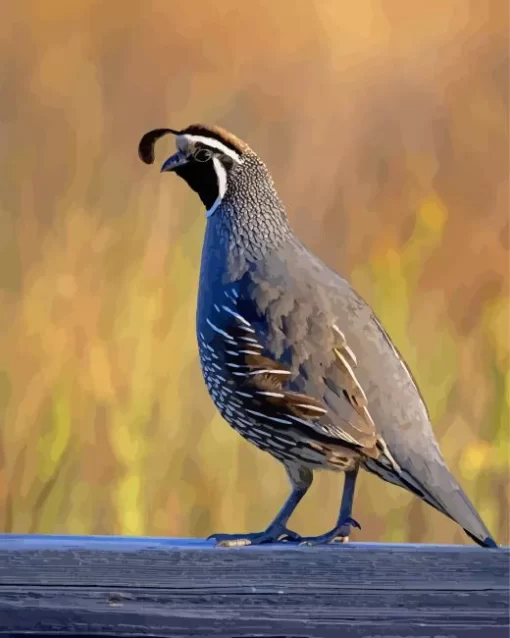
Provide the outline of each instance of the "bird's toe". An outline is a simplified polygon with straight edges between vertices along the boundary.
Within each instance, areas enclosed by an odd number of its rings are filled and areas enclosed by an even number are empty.
[[[295,542],[300,542],[301,538],[299,535],[284,526],[277,525],[271,526],[265,531],[253,533],[239,534],[214,534],[208,537],[207,540],[216,540],[216,546],[225,547],[241,547],[251,545],[258,545],[270,543]]]
[[[322,544],[338,543],[343,544],[349,542],[349,537],[352,526],[361,530],[360,524],[353,518],[349,517],[343,522],[325,534],[313,537],[305,537],[301,539],[301,544],[311,546]]]

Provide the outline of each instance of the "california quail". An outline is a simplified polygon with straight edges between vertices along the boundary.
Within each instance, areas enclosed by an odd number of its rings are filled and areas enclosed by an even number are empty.
[[[210,395],[225,420],[245,438],[283,462],[293,489],[278,515],[265,531],[252,534],[216,534],[212,536],[222,545],[257,544],[282,540],[322,543],[348,537],[355,522],[351,515],[356,478],[359,466],[396,485],[404,487],[458,523],[476,543],[486,547],[497,546],[481,518],[445,464],[436,441],[424,402],[410,371],[374,313],[346,281],[311,253],[294,234],[266,166],[244,142],[221,128],[193,124],[183,130],[159,129],[146,133],[139,143],[139,156],[147,165],[154,161],[154,143],[167,132],[176,135],[177,152],[165,161],[160,171],[177,173],[198,194],[206,209],[207,223],[202,256],[197,314],[197,334],[201,366]],[[288,519],[310,486],[316,468],[346,472],[338,525],[324,535],[304,539],[286,527]]]

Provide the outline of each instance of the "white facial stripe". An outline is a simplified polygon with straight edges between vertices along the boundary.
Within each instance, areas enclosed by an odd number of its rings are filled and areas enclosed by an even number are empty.
[[[188,135],[179,136],[182,138],[189,144],[193,144],[199,142],[211,148],[214,148],[221,151],[224,154],[228,156],[234,161],[241,164],[241,160],[239,154],[234,151],[226,146],[221,142],[217,140],[204,136]]]
[[[219,159],[214,156],[212,159],[216,174],[217,180],[218,190],[218,194],[217,198],[214,203],[211,207],[206,213],[206,217],[208,218],[212,216],[220,204],[225,194],[227,187],[227,175],[226,170]]]

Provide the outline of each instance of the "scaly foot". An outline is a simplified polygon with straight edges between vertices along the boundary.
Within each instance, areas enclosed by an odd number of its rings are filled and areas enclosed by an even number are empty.
[[[212,534],[207,540],[215,539],[217,546],[228,547],[238,547],[250,545],[256,545],[289,541],[298,542],[302,540],[300,536],[291,530],[282,525],[271,525],[264,531],[255,533],[239,534]]]
[[[312,546],[322,544],[335,543],[333,542],[344,543],[348,542],[351,527],[361,528],[358,522],[352,518],[349,517],[346,521],[324,534],[313,537],[303,537],[299,544]]]

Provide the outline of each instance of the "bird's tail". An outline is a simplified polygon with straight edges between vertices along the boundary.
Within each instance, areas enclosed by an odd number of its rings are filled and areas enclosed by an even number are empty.
[[[366,459],[364,463],[366,469],[376,474],[383,479],[410,491],[461,526],[469,537],[478,545],[489,548],[498,547],[495,541],[468,497],[454,478],[444,463],[438,460],[427,463],[427,474],[434,479],[427,484],[434,486],[432,489],[426,487],[404,468],[395,468],[394,463],[382,455],[377,459]]]

